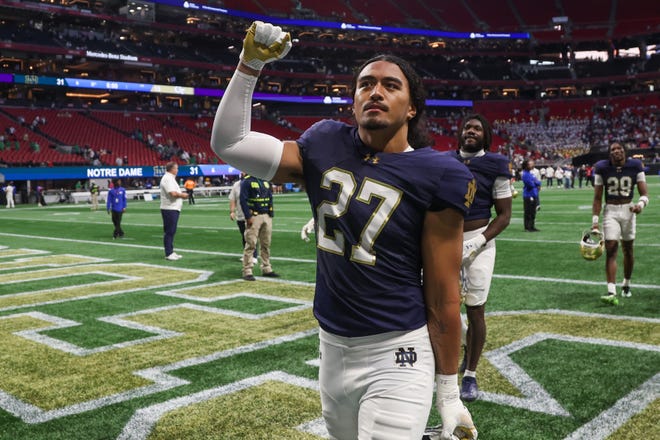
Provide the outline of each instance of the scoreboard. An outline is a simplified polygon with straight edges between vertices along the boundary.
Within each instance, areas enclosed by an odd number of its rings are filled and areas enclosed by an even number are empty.
[[[160,84],[137,83],[132,82],[109,81],[101,79],[86,79],[71,77],[55,77],[36,75],[12,74],[0,73],[0,82],[6,82],[34,86],[44,86],[93,89],[109,91],[124,91],[142,93],[152,93],[185,96],[203,96],[219,98],[223,96],[224,90],[219,89],[201,88]],[[326,96],[303,96],[256,92],[252,95],[255,100],[283,102],[302,104],[318,104],[337,105],[352,104],[352,97]],[[473,100],[446,100],[430,99],[425,103],[429,106],[462,107],[473,107]]]
[[[191,87],[153,84],[115,81],[110,81],[99,79],[85,79],[69,77],[54,77],[34,75],[13,74],[13,82],[17,84],[77,88],[140,92],[147,93],[156,93],[195,96],[195,89]]]

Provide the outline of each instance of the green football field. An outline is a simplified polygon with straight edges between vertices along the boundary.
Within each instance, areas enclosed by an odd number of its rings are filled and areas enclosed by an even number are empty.
[[[315,246],[300,239],[299,230],[312,215],[304,193],[276,195],[272,257],[273,269],[283,276],[277,280],[258,278],[256,282],[241,281],[241,240],[235,224],[230,221],[227,197],[197,198],[197,205],[184,205],[174,246],[183,259],[173,262],[164,260],[159,202],[130,201],[123,222],[126,238],[113,241],[111,219],[104,209],[92,212],[89,205],[21,205],[0,211],[0,439],[23,440],[50,439],[324,439],[318,388],[318,328],[311,311],[315,273]],[[650,206],[638,217],[632,297],[621,299],[617,308],[600,303],[599,296],[605,293],[604,257],[594,262],[582,260],[578,245],[582,231],[590,226],[592,189],[543,189],[537,223],[540,233],[523,232],[521,196],[515,199],[511,225],[497,240],[497,263],[487,308],[488,338],[478,373],[482,397],[468,405],[483,440],[606,440],[660,439],[660,321],[660,178],[649,177]],[[433,409],[428,425],[440,423]],[[622,260],[619,254],[618,285],[622,279]]]

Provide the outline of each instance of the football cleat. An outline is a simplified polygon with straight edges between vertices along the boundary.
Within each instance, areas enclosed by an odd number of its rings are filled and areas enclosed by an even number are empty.
[[[628,298],[632,296],[632,294],[630,290],[630,286],[623,286],[621,296],[624,297]]]
[[[470,402],[475,401],[478,397],[479,392],[477,383],[476,378],[464,376],[462,379],[460,391],[460,399],[466,402]]]
[[[617,298],[615,294],[609,294],[600,297],[603,303],[615,306],[619,304],[618,298]]]
[[[582,237],[580,243],[580,252],[583,258],[590,261],[598,259],[604,253],[604,241],[603,234],[595,228],[591,230],[586,230],[582,233]]]

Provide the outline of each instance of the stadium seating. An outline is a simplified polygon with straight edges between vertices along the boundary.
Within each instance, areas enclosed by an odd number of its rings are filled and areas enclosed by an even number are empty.
[[[397,4],[388,0],[363,0],[359,2],[353,2],[352,6],[359,14],[365,18],[363,21],[373,24],[388,26],[396,25],[402,22],[402,18],[408,15],[404,4]]]
[[[0,132],[5,134],[6,139],[4,149],[0,151],[0,160],[8,164],[14,164],[24,166],[37,166],[57,164],[81,164],[85,162],[83,158],[79,156],[64,153],[51,147],[53,141],[36,133],[25,125],[20,125],[14,120],[1,113],[0,114]],[[16,131],[13,137],[7,136],[6,131],[9,127],[14,127]],[[33,142],[39,144],[39,151],[34,151],[30,145]],[[17,141],[19,145],[19,149],[14,148]],[[28,140],[23,140],[26,135]]]
[[[465,0],[465,5],[481,21],[487,24],[487,30],[490,32],[511,32],[516,29],[519,29],[520,25],[517,20],[515,14],[511,13],[502,13],[502,4],[495,2],[487,2],[476,0]]]
[[[392,0],[349,2],[338,0],[293,2],[289,0],[225,0],[222,6],[251,13],[311,17],[352,22],[427,27],[457,31],[531,32],[533,40],[444,39],[441,46],[429,48],[430,39],[339,30],[293,29],[293,34],[300,33],[301,40],[285,60],[269,66],[257,87],[259,92],[297,94],[344,95],[351,78],[348,60],[359,62],[379,50],[407,56],[424,77],[430,98],[474,100],[474,109],[496,122],[535,124],[552,119],[591,119],[601,105],[611,106],[609,115],[645,115],[643,106],[658,106],[657,93],[639,93],[658,78],[660,55],[641,62],[639,58],[613,59],[606,63],[591,61],[563,62],[551,68],[523,69],[535,55],[561,52],[567,43],[602,45],[606,35],[619,32],[629,35],[645,34],[653,42],[658,29],[657,8],[641,5],[622,6],[613,2],[595,11],[591,5],[564,1],[532,3],[521,0],[485,4],[476,0],[438,3],[412,0],[404,6]],[[238,44],[248,21],[204,16],[199,24],[187,23],[188,14],[167,13],[149,25],[148,31],[120,16],[87,14],[83,20],[77,8],[56,7],[26,0],[20,10],[13,8],[0,32],[0,39],[32,54],[3,69],[23,72],[23,66],[43,69],[40,74],[62,74],[120,81],[153,82],[190,87],[223,87],[235,65]],[[216,160],[208,142],[217,99],[186,96],[147,105],[129,94],[110,96],[108,105],[82,101],[70,102],[61,88],[51,92],[36,91],[64,106],[63,110],[37,108],[43,97],[35,95],[28,107],[7,107],[9,124],[20,116],[30,121],[35,114],[46,115],[48,123],[27,135],[43,137],[39,154],[24,148],[4,155],[13,163],[37,161],[54,163],[87,162],[87,158],[65,154],[43,145],[77,145],[108,152],[100,158],[104,164],[114,164],[118,158],[131,164],[163,163],[164,157],[146,143],[146,136],[195,156]],[[296,139],[300,132],[320,118],[344,114],[344,109],[327,108],[318,112],[267,102],[265,113],[254,120],[253,128],[283,139]],[[438,129],[433,131],[437,149],[454,148],[455,136],[451,129],[456,117],[443,119],[456,110],[434,107],[431,111]],[[111,52],[130,53],[143,58],[137,64],[83,59],[86,49]],[[553,30],[550,18],[559,15],[568,15],[571,29]],[[559,99],[569,94],[585,97],[587,88],[594,88],[594,98]],[[515,91],[505,95],[506,87]]]
[[[475,26],[474,20],[467,9],[463,6],[462,2],[454,2],[450,1],[435,4],[429,7],[438,15],[450,26],[450,30],[458,32],[468,32],[478,30],[480,29]]]
[[[550,24],[551,17],[564,15],[556,8],[556,2],[538,2],[526,0],[511,0],[511,2],[521,20],[523,25],[531,28],[548,27]],[[544,39],[534,31],[534,36],[538,39]]]

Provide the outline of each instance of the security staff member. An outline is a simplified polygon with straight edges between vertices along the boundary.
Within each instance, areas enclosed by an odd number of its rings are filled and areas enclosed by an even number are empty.
[[[280,277],[273,270],[270,264],[270,249],[272,232],[273,200],[271,184],[259,178],[247,175],[241,184],[240,197],[240,204],[245,216],[246,225],[242,275],[244,280],[249,281],[255,280],[252,270],[253,266],[253,255],[258,239],[260,246],[262,275],[268,277]]]

